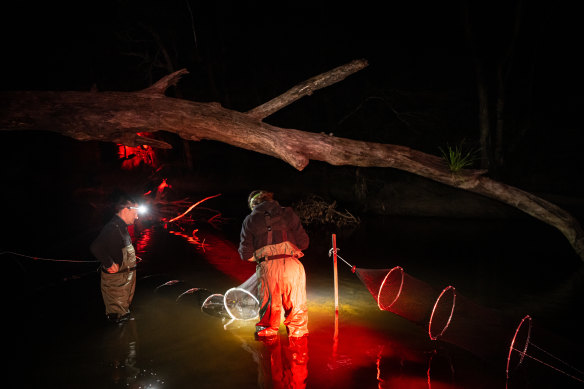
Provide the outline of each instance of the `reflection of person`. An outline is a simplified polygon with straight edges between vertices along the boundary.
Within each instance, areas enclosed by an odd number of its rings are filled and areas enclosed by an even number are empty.
[[[304,267],[298,258],[303,256],[302,251],[309,246],[309,238],[302,225],[299,218],[290,207],[283,207],[273,199],[273,193],[257,190],[249,194],[248,201],[251,212],[243,221],[238,252],[242,260],[257,262],[256,271],[259,284],[260,320],[256,325],[256,336],[260,338],[277,336],[282,312],[285,317],[284,323],[290,337],[301,337],[308,334],[307,322],[308,318],[306,299],[306,279]]]
[[[101,345],[100,349],[104,351],[102,357],[104,369],[101,370],[101,374],[105,377],[110,377],[110,383],[109,387],[142,387],[138,381],[141,370],[138,365],[138,335],[136,325],[136,321],[130,320],[123,326],[110,328],[108,332],[104,332],[104,336],[101,340]]]
[[[129,307],[133,298],[136,280],[136,255],[128,230],[128,226],[133,224],[138,217],[138,204],[130,197],[123,195],[115,203],[115,215],[103,228],[98,236],[92,243],[90,247],[92,253],[101,263],[101,289],[105,307],[105,312],[108,319],[117,323],[128,319],[130,312]]]
[[[261,369],[259,387],[276,389],[283,388],[290,388],[301,389],[305,388],[308,375],[307,362],[308,364],[308,352],[307,337],[302,337],[298,338],[294,337],[289,338],[288,344],[283,340],[278,337],[274,337],[262,344],[263,348],[260,354]]]
[[[286,340],[285,335],[281,335],[264,339],[262,342],[249,343],[249,337],[237,335],[237,331],[230,332],[237,337],[241,342],[242,348],[251,354],[253,359],[258,365],[258,379],[257,388],[264,389],[275,389],[286,388],[305,389],[308,377],[308,363],[309,359],[308,336],[298,337],[290,337]]]

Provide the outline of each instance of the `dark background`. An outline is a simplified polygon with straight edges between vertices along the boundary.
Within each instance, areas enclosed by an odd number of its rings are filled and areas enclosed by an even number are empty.
[[[522,17],[505,88],[505,165],[491,177],[547,199],[584,221],[584,193],[581,121],[582,93],[581,14],[575,4],[565,2],[505,1],[360,1],[351,3],[312,1],[107,1],[44,1],[4,2],[0,7],[2,63],[0,90],[134,91],[146,88],[164,76],[183,68],[189,71],[166,95],[200,102],[214,101],[231,110],[246,111],[275,97],[303,81],[356,59],[367,59],[369,66],[343,81],[305,97],[264,120],[272,125],[354,139],[400,145],[436,155],[447,145],[479,146],[479,126],[475,56],[483,63],[492,109],[496,103],[496,64],[506,56],[515,18]],[[46,377],[45,371],[58,375],[69,365],[85,384],[88,372],[99,372],[100,354],[86,351],[96,348],[92,324],[103,315],[96,282],[83,282],[82,273],[97,275],[88,246],[110,215],[103,206],[109,192],[121,186],[140,195],[167,177],[171,186],[169,201],[189,197],[193,202],[218,193],[222,195],[204,204],[225,216],[226,241],[236,243],[249,191],[262,187],[273,190],[285,206],[314,193],[362,218],[356,231],[306,225],[311,237],[306,274],[326,264],[331,232],[337,232],[342,256],[359,267],[372,268],[400,265],[416,277],[440,287],[454,284],[469,298],[506,309],[515,316],[528,312],[537,319],[537,323],[568,338],[577,352],[581,323],[574,319],[582,307],[582,262],[562,234],[556,229],[509,206],[394,169],[332,166],[314,160],[301,172],[274,158],[211,141],[185,143],[174,134],[155,134],[173,145],[172,151],[157,151],[161,171],[147,167],[130,171],[122,170],[115,144],[76,141],[44,129],[29,132],[0,131],[1,212],[4,226],[0,247],[3,263],[3,294],[9,301],[5,317],[14,326],[18,347],[28,362],[12,357],[17,364],[46,366],[46,370],[27,370],[24,376]],[[164,233],[157,252],[145,261],[143,269],[174,266],[181,277],[194,270],[193,253]],[[76,333],[83,333],[78,351],[56,353]],[[465,3],[474,36],[471,45],[465,35]],[[77,264],[54,263],[50,260],[88,260],[87,269]],[[200,274],[212,286],[219,276],[214,272]],[[162,363],[144,352],[145,367]],[[37,352],[40,338],[49,343],[45,354]],[[19,313],[31,318],[29,327],[22,327]],[[342,263],[340,277],[355,278]],[[553,371],[544,386],[558,378]],[[155,311],[150,304],[143,312]]]
[[[511,57],[505,99],[505,164],[494,178],[543,197],[580,216],[583,192],[581,151],[582,133],[579,121],[582,59],[579,52],[581,31],[578,14],[572,5],[517,1],[461,2],[381,2],[365,1],[344,5],[337,2],[303,1],[282,4],[254,1],[228,1],[207,2],[183,1],[23,2],[2,5],[3,69],[2,90],[97,90],[134,91],[147,87],[171,72],[184,68],[190,72],[166,93],[170,96],[199,101],[215,101],[232,110],[245,111],[275,97],[304,80],[356,59],[367,59],[370,66],[343,81],[301,99],[264,120],[270,124],[312,132],[324,132],[347,138],[402,145],[440,156],[439,148],[463,143],[470,148],[478,147],[478,111],[475,54],[484,66],[492,105],[496,103],[496,63]],[[230,193],[241,198],[260,185],[275,190],[287,203],[311,192],[345,203],[355,212],[435,216],[518,216],[514,209],[484,199],[393,169],[334,167],[313,160],[303,172],[298,172],[280,160],[210,141],[184,143],[173,134],[158,134],[175,147],[172,151],[157,153],[176,192]],[[48,196],[66,203],[82,189],[115,185],[103,175],[115,175],[119,167],[114,145],[70,140],[49,132],[2,132],[2,174],[8,203],[37,202]],[[517,16],[522,19],[512,57],[506,56]],[[474,35],[471,44],[464,33],[467,19]]]

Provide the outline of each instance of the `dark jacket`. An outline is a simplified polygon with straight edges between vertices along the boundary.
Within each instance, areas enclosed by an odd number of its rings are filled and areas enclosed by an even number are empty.
[[[114,262],[121,266],[123,261],[123,254],[122,249],[132,244],[131,238],[126,224],[119,216],[114,215],[112,219],[105,225],[96,239],[91,244],[90,249],[92,253],[102,264],[103,268],[108,268],[112,266]]]
[[[284,239],[291,242],[301,250],[308,248],[309,242],[309,238],[302,225],[299,218],[293,210],[289,207],[282,207],[276,200],[266,201],[256,206],[252,212],[244,219],[242,226],[240,237],[240,242],[238,251],[242,260],[247,260],[253,256],[254,251],[268,244],[268,231],[266,223],[266,212],[269,216],[268,221],[272,228],[272,244],[282,243]]]

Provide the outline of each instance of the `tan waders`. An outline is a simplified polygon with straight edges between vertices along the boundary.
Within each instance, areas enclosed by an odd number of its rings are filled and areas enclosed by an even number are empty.
[[[258,264],[256,269],[259,282],[260,320],[255,326],[263,329],[257,334],[263,336],[272,336],[277,334],[280,323],[282,313],[284,313],[284,323],[290,337],[300,337],[308,334],[308,315],[306,299],[306,279],[304,267],[297,258],[303,255],[290,241],[275,245],[270,245],[256,251],[256,255],[275,254],[264,256],[265,260]]]
[[[136,256],[134,248],[131,244],[122,249],[123,255],[123,260],[118,273],[108,273],[102,270],[101,277],[101,289],[104,302],[106,315],[111,318],[119,318],[129,314],[129,307],[132,301],[135,289],[136,279]]]

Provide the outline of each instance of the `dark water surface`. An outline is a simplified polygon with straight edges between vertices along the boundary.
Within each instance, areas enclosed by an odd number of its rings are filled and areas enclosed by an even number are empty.
[[[253,340],[254,321],[231,321],[200,311],[200,296],[193,294],[176,302],[181,293],[194,287],[220,294],[248,279],[255,266],[240,262],[235,251],[240,220],[235,220],[222,231],[203,226],[192,236],[192,229],[166,229],[159,225],[140,225],[136,230],[136,244],[141,261],[131,320],[119,327],[106,322],[99,287],[99,271],[83,246],[73,241],[51,246],[36,244],[33,238],[18,252],[4,253],[6,310],[2,316],[7,325],[4,379],[15,382],[14,387],[39,388],[243,388],[270,387],[353,388],[581,388],[583,375],[571,368],[584,369],[579,352],[583,345],[578,317],[582,309],[581,263],[561,233],[534,220],[457,220],[410,218],[370,218],[350,234],[309,227],[312,243],[303,260],[307,273],[310,334],[306,343],[290,343],[282,326],[279,339],[269,344]],[[452,285],[459,295],[457,310],[442,340],[430,341],[427,324],[412,321],[405,310],[402,315],[378,309],[377,302],[358,273],[373,275],[400,265],[409,280],[419,282],[404,298],[438,297],[424,294],[425,287],[438,293]],[[506,380],[506,354],[517,325],[527,314],[533,319],[530,343],[550,353],[528,346],[527,355],[517,368],[517,359]],[[339,259],[339,314],[335,317],[333,263],[329,253],[332,232],[336,233],[340,257],[358,269],[355,275],[346,263]],[[86,259],[86,263],[48,261],[44,259]],[[422,308],[433,305],[434,301],[421,301]],[[179,281],[171,285],[160,287],[171,280]]]

